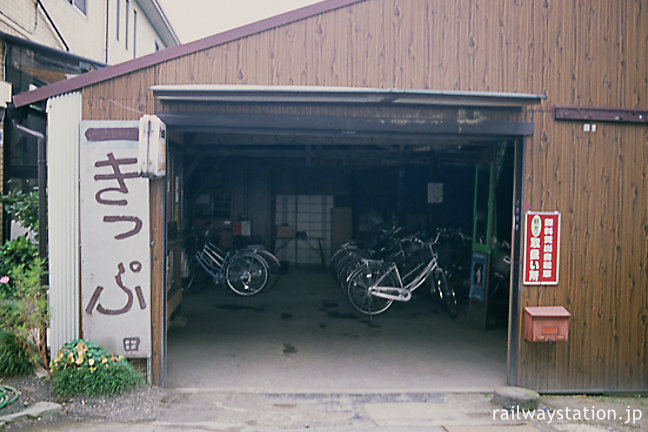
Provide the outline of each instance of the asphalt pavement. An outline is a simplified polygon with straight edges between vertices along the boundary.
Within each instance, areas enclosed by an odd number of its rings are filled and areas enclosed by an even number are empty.
[[[644,417],[648,412],[646,401],[637,399],[585,399],[581,397],[544,398],[537,409],[526,414],[513,410],[505,410],[491,403],[491,395],[482,393],[373,393],[355,394],[295,393],[237,393],[175,389],[163,400],[164,408],[153,418],[136,422],[80,422],[35,425],[27,431],[88,431],[101,432],[116,431],[139,432],[196,431],[231,432],[316,431],[328,432],[375,431],[385,432],[418,431],[471,432],[606,432],[615,431],[624,432],[645,431],[648,424],[644,418],[628,423],[626,415],[631,405],[636,418],[640,410]],[[595,418],[557,419],[559,413],[570,413],[573,417],[578,411],[581,416],[589,412]],[[620,416],[614,420],[597,418],[597,411],[609,415],[613,410]]]

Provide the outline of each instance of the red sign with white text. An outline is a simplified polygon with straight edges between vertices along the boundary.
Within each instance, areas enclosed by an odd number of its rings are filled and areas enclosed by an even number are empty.
[[[560,212],[536,212],[528,211],[525,216],[524,257],[523,283],[527,285],[558,285],[559,268],[560,236]]]

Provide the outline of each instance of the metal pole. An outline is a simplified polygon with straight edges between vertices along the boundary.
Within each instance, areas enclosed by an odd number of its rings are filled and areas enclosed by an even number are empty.
[[[38,230],[39,240],[39,257],[44,262],[47,258],[47,199],[46,192],[47,172],[46,149],[46,141],[44,137],[38,139],[38,192],[39,214],[39,226]]]

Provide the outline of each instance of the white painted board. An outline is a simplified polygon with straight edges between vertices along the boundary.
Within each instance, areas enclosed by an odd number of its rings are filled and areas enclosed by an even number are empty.
[[[149,357],[151,353],[151,314],[150,241],[149,218],[150,212],[148,179],[137,175],[138,137],[138,122],[120,121],[85,121],[81,123],[80,170],[81,308],[83,337],[99,344],[112,352],[130,357]]]

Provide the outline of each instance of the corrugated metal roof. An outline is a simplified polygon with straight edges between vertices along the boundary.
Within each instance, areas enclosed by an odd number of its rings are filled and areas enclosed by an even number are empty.
[[[16,108],[72,91],[117,77],[180,57],[262,32],[274,28],[367,0],[325,0],[314,4],[282,14],[185,44],[175,46],[119,64],[90,72],[70,79],[57,82],[30,92],[21,93],[14,96],[13,101]]]

